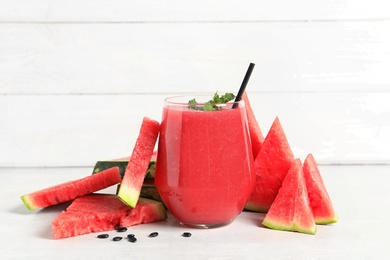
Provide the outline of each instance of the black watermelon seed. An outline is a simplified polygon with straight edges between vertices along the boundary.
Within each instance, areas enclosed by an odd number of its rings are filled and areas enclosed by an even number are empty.
[[[122,237],[117,236],[112,239],[114,241],[118,241],[122,240]]]
[[[181,235],[184,237],[191,237],[192,234],[189,232],[185,232]]]
[[[104,239],[109,237],[109,235],[107,234],[101,234],[97,236],[97,238]]]
[[[127,228],[125,227],[119,227],[118,229],[117,227],[117,232],[126,232],[127,230]]]
[[[137,239],[135,236],[128,236],[128,238],[129,242],[134,243],[138,240]]]
[[[158,232],[153,232],[149,234],[149,237],[157,237],[159,235]]]
[[[135,237],[135,234],[128,234],[127,236],[128,238],[133,237]]]

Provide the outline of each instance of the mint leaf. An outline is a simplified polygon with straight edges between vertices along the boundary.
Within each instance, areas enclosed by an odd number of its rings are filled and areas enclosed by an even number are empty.
[[[222,109],[222,107],[216,105],[226,103],[234,99],[235,95],[231,93],[226,93],[223,95],[219,96],[217,91],[215,92],[212,100],[210,100],[202,105],[198,104],[198,103],[195,99],[195,98],[188,101],[188,108],[191,109],[207,111],[213,111]]]
[[[212,111],[216,110],[216,109],[212,103],[213,102],[209,101],[205,103],[203,109],[205,111]]]
[[[224,95],[220,97],[221,103],[226,103],[234,99],[235,97],[236,96],[232,93],[225,93]]]
[[[221,103],[221,99],[218,94],[217,92],[216,92],[213,97],[213,103],[217,104]]]
[[[196,109],[196,107],[198,103],[195,98],[188,101],[188,107],[191,109]]]

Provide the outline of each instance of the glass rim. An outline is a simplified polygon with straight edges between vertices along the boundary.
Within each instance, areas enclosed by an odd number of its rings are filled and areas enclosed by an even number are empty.
[[[211,100],[215,92],[214,93],[210,92],[211,93],[205,92],[201,92],[203,93],[196,93],[182,94],[171,96],[168,97],[164,99],[164,104],[167,104],[179,106],[188,106],[188,102],[193,99],[199,98],[201,97],[205,99],[203,100],[199,100],[198,103],[202,105],[203,104],[208,101]],[[241,104],[245,102],[242,98],[241,100],[237,101],[230,101],[224,104],[236,104],[234,103]]]

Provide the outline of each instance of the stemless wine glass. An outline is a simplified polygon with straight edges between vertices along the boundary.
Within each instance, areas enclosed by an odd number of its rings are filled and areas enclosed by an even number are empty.
[[[207,95],[185,96],[178,96],[165,99],[164,103],[158,149],[155,182],[156,187],[165,205],[175,218],[183,225],[199,228],[211,228],[227,225],[237,217],[243,209],[254,188],[255,178],[252,153],[245,108],[245,103],[241,101],[223,104],[214,111],[204,111],[196,106],[189,106],[188,101],[194,98],[201,104],[209,100],[212,94]]]

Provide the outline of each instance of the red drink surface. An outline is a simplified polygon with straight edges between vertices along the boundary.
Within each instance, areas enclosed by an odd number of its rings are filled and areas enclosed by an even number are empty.
[[[185,107],[164,106],[159,141],[155,180],[155,184],[164,203],[179,222],[191,225],[223,225],[231,222],[243,209],[253,190],[255,179],[253,164],[253,158],[246,118],[245,108],[240,101],[240,106],[234,109],[226,109],[208,112],[192,110]]]

